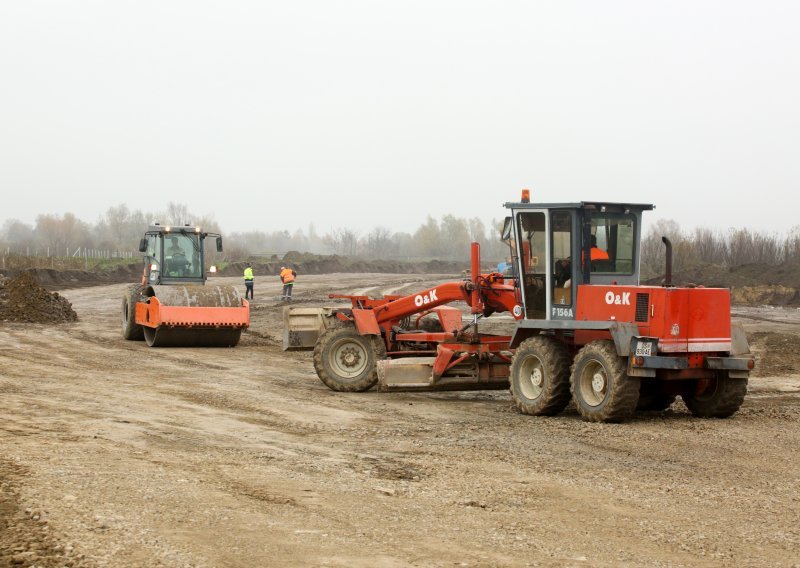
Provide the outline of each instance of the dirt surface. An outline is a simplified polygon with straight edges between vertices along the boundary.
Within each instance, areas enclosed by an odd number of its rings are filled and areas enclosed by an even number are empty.
[[[244,566],[406,567],[421,566],[800,566],[800,355],[796,349],[800,328],[800,310],[793,308],[737,308],[735,317],[746,325],[759,360],[743,409],[729,420],[695,420],[680,401],[666,412],[644,413],[621,425],[584,423],[572,408],[554,419],[518,415],[507,392],[341,394],[330,391],[315,377],[310,354],[280,352],[281,314],[279,283],[257,278],[252,328],[235,349],[155,349],[121,339],[118,310],[124,284],[63,291],[80,316],[80,321],[58,326],[0,323],[0,566]],[[416,290],[450,277],[353,274],[300,277],[295,292],[297,306],[327,304],[326,292],[389,293]],[[501,330],[511,322],[499,317],[492,326]],[[238,278],[217,280],[240,285]]]

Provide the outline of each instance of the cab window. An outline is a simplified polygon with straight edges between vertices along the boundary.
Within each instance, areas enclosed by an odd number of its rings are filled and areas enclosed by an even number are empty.
[[[634,253],[635,249],[635,218],[633,214],[613,213],[593,213],[591,220],[591,272],[603,274],[633,274],[635,265]]]

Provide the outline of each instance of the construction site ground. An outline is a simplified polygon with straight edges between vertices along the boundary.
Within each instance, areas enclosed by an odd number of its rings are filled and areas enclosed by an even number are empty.
[[[800,554],[800,311],[796,308],[735,308],[736,319],[744,323],[759,361],[745,405],[731,420],[694,419],[679,400],[666,412],[642,413],[622,425],[584,423],[572,408],[554,419],[519,415],[507,391],[432,393],[335,393],[315,376],[310,353],[281,351],[282,318],[277,277],[257,278],[251,329],[235,349],[154,349],[121,339],[119,310],[124,284],[61,290],[78,314],[80,321],[56,325],[0,323],[0,566],[209,567],[300,566],[358,567],[453,566],[799,566]],[[294,305],[328,305],[327,293],[408,292],[454,278],[434,275],[336,274],[299,277]],[[511,320],[500,318],[485,330],[508,328]],[[243,287],[237,277],[218,280]]]

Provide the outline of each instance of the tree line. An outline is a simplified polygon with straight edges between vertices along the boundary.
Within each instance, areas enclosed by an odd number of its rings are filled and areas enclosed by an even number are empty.
[[[658,220],[651,226],[642,240],[641,265],[642,276],[647,277],[662,274],[664,270],[666,249],[661,236],[669,237],[673,246],[673,268],[677,271],[704,265],[718,265],[732,268],[749,264],[777,265],[787,263],[800,263],[800,226],[795,227],[787,233],[754,231],[746,228],[732,228],[725,231],[706,228],[697,228],[688,231],[682,230],[677,222],[670,220]]]
[[[72,212],[61,215],[39,215],[33,225],[16,220],[6,220],[0,229],[0,249],[5,253],[35,256],[68,256],[79,247],[124,252],[136,251],[139,240],[152,221],[158,219],[165,224],[180,224],[189,221],[211,231],[223,234],[225,245],[224,259],[235,260],[261,256],[283,255],[290,251],[358,257],[366,259],[421,260],[433,259],[467,261],[471,242],[481,242],[482,257],[491,263],[508,256],[507,246],[498,239],[503,221],[493,220],[488,227],[480,218],[466,219],[447,214],[438,219],[430,216],[414,232],[396,232],[382,225],[362,233],[347,227],[333,228],[322,234],[313,224],[294,230],[224,232],[212,216],[195,216],[185,204],[170,202],[164,211],[151,212],[131,209],[124,205],[112,206],[93,223],[78,218]],[[663,273],[665,249],[660,237],[668,236],[673,244],[674,269],[679,270],[700,264],[713,264],[733,267],[751,263],[774,265],[789,262],[800,262],[800,225],[786,234],[753,231],[743,228],[724,231],[701,228],[685,231],[674,220],[659,220],[650,226],[642,240],[642,275],[649,276]]]
[[[209,231],[223,234],[225,248],[223,259],[235,260],[261,256],[283,255],[290,251],[320,254],[332,254],[369,259],[420,260],[432,259],[468,260],[470,242],[481,242],[483,257],[490,260],[503,258],[507,253],[505,245],[498,241],[501,222],[495,221],[488,227],[479,218],[465,219],[446,214],[440,219],[430,218],[413,232],[396,232],[382,225],[363,233],[347,227],[334,228],[322,233],[311,223],[306,229],[263,231],[256,230],[225,233],[213,217],[194,215],[185,204],[169,203],[166,210],[154,212],[130,209],[125,205],[112,206],[93,223],[78,218],[72,212],[61,215],[38,215],[33,225],[14,219],[5,221],[0,229],[0,249],[5,253],[34,256],[68,256],[80,248],[125,252],[136,251],[139,241],[147,227],[157,218],[162,224],[178,225],[188,221]]]

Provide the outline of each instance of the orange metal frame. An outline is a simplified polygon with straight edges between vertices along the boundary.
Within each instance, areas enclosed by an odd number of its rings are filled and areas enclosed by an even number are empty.
[[[480,371],[506,377],[509,360],[501,352],[509,350],[511,337],[464,332],[461,311],[444,305],[460,300],[469,305],[471,313],[489,315],[495,312],[511,312],[517,320],[522,318],[519,293],[513,282],[498,273],[480,274],[480,245],[473,243],[471,251],[470,280],[446,283],[406,296],[393,295],[380,298],[331,294],[329,298],[342,298],[351,300],[352,309],[337,312],[335,316],[344,321],[353,321],[361,335],[380,335],[386,345],[388,356],[394,357],[427,353],[435,355],[434,374],[440,376],[449,369],[470,358],[478,360]],[[394,331],[403,319],[416,315],[418,327],[420,318],[432,312],[436,312],[444,332],[424,332],[417,330],[402,332]]]
[[[247,328],[250,324],[249,301],[242,300],[242,307],[215,307],[169,306],[162,305],[156,297],[151,297],[149,303],[137,302],[135,311],[137,324],[153,328],[163,325],[182,327],[236,327]]]

